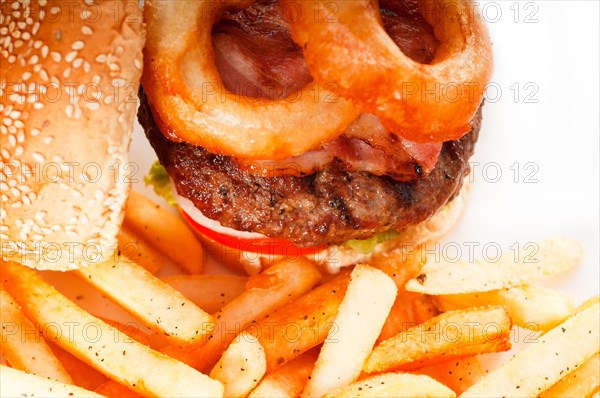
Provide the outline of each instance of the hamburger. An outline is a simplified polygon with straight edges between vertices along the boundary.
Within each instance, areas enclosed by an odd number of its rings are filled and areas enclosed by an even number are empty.
[[[282,256],[307,256],[334,271],[342,266],[369,261],[373,254],[416,245],[441,236],[456,222],[464,206],[465,177],[469,172],[468,160],[473,153],[481,125],[481,97],[474,96],[475,106],[467,125],[457,138],[441,142],[417,142],[388,127],[379,116],[362,109],[335,137],[305,151],[291,155],[278,153],[272,158],[240,156],[204,137],[209,134],[201,128],[191,140],[178,132],[182,125],[172,122],[173,116],[164,105],[166,96],[178,88],[159,89],[161,61],[156,49],[146,47],[138,118],[159,160],[146,180],[177,206],[220,261],[253,274]],[[248,6],[227,8],[215,17],[210,32],[211,51],[206,52],[216,70],[221,88],[230,94],[260,103],[280,100],[300,91],[316,79],[307,61],[306,45],[301,46],[283,6],[275,0],[260,0]],[[406,56],[418,64],[431,65],[442,45],[422,12],[423,6],[415,1],[381,0],[378,16],[387,34]],[[159,22],[161,2],[148,1],[145,10],[149,33],[148,43],[152,43],[153,30],[164,34],[164,23]],[[489,66],[490,59],[480,62]]]

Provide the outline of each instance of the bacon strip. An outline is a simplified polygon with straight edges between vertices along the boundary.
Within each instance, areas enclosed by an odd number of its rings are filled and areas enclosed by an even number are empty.
[[[288,24],[276,0],[262,0],[241,11],[227,13],[213,31],[213,45],[215,49],[215,62],[225,86],[230,91],[252,97],[272,99],[283,98],[299,90],[312,81],[300,47],[292,40]],[[402,138],[384,128],[377,116],[362,113],[338,138],[302,155],[278,161],[265,160],[251,161],[237,160],[241,167],[262,176],[293,175],[307,175],[322,168],[327,164],[337,160],[345,163],[348,169],[354,171],[366,171],[376,175],[386,175],[398,180],[407,181],[426,177],[436,164],[441,148],[441,143],[415,143]],[[382,21],[389,35],[408,56],[422,63],[428,63],[433,59],[438,43],[431,28],[420,15],[409,12],[415,7],[408,7],[406,12],[399,12],[397,6],[391,6],[394,11],[382,11]]]

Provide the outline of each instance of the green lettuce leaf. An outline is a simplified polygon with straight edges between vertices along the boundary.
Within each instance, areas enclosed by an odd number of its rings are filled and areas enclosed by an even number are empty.
[[[144,181],[147,186],[151,186],[156,194],[164,198],[169,205],[172,206],[178,205],[173,195],[172,191],[169,177],[164,167],[157,161],[151,166],[151,167],[147,176],[144,177]]]
[[[391,228],[390,230],[376,234],[370,238],[362,240],[354,239],[356,240],[350,240],[344,243],[347,246],[360,253],[367,254],[371,252],[375,249],[376,245],[383,242],[388,240],[393,239],[399,236],[399,232]]]

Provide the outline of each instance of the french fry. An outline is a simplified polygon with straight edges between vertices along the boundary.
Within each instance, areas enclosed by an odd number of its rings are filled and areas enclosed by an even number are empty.
[[[433,295],[469,293],[496,290],[522,285],[533,279],[537,279],[562,273],[574,267],[580,262],[583,255],[581,245],[576,241],[565,239],[554,239],[540,242],[536,244],[531,243],[532,252],[518,254],[510,250],[494,262],[479,260],[468,262],[463,261],[454,263],[427,261],[417,276],[406,283],[406,289],[414,292]]]
[[[163,254],[132,232],[127,228],[123,227],[118,236],[118,243],[120,253],[141,266],[154,275],[162,268],[163,262]]]
[[[99,394],[111,398],[137,398],[142,396],[136,393],[124,386],[120,384],[113,380],[110,380],[97,387],[94,391]]]
[[[72,378],[74,384],[80,387],[93,391],[101,385],[109,380],[107,377],[86,363],[77,358],[54,343],[49,343],[50,348]]]
[[[579,397],[591,397],[600,387],[600,354],[598,352],[580,366],[565,376],[549,388],[540,394],[540,398]]]
[[[369,261],[369,265],[377,268],[384,272],[393,279],[397,286],[399,291],[403,291],[406,283],[412,278],[416,276],[425,263],[425,257],[418,247],[411,246],[403,247],[387,252],[378,253]]]
[[[135,263],[118,261],[108,261],[108,262],[96,264],[73,271],[111,298],[116,303],[131,313],[151,329],[178,345],[189,347],[200,344],[204,335],[206,334],[213,320],[211,316],[199,308],[177,291]]]
[[[190,274],[200,274],[203,266],[203,251],[201,245],[192,232],[182,220],[151,200],[136,192],[132,191],[127,202],[124,221],[124,226],[156,247],[177,265]]]
[[[411,314],[411,305],[412,301],[417,295],[411,292],[407,292],[403,290],[399,290],[394,303],[378,337],[376,343],[377,344],[407,329],[416,325]]]
[[[233,275],[176,275],[163,278],[164,281],[180,292],[199,307],[208,313],[213,314],[244,292],[248,277]]]
[[[485,375],[485,370],[476,356],[468,356],[453,360],[439,363],[426,368],[420,368],[419,373],[427,374],[431,376],[453,390],[457,394],[461,393]],[[439,310],[434,304],[434,296],[420,296],[412,301],[413,307],[413,313],[416,323],[422,323],[426,322],[432,318],[439,315]]]
[[[364,379],[326,394],[324,398],[366,397],[398,398],[431,397],[443,398],[444,397],[450,398],[457,397],[455,393],[447,387],[435,380],[425,375],[418,375],[407,373],[386,373]]]
[[[263,348],[256,338],[249,334],[243,332],[231,343],[220,359],[210,373],[210,377],[221,382],[225,388],[224,392],[224,396],[229,397],[245,397],[258,383],[265,373],[266,369],[266,360]]]
[[[536,396],[557,382],[569,373],[579,367],[599,350],[598,342],[600,338],[599,330],[600,320],[600,304],[597,304],[577,314],[540,337],[536,344],[531,344],[498,368],[488,374],[482,379],[463,393],[463,397],[501,396],[513,397]]]
[[[427,367],[418,369],[418,373],[430,375],[430,373],[434,373],[430,376],[439,381],[454,391],[458,396],[486,375],[486,371],[477,356],[468,356],[450,361],[444,362]]]
[[[367,373],[382,372],[392,370],[409,370],[475,354],[508,350],[511,346],[509,339],[510,330],[512,325],[509,316],[502,307],[478,308],[446,312],[383,342],[375,347],[366,361],[363,370]]]
[[[360,374],[365,360],[372,349],[396,297],[397,289],[393,280],[380,270],[369,266],[357,265],[352,272],[350,281],[345,296],[340,305],[334,322],[338,330],[330,329],[330,332],[321,349],[313,370],[304,390],[303,396],[314,397],[320,397],[331,390],[345,386],[355,381]]]
[[[590,308],[598,303],[600,303],[600,295],[596,295],[586,300],[578,306],[577,307],[574,312],[575,313],[581,312],[586,309]]]
[[[43,335],[63,348],[111,378],[143,395],[207,397],[222,396],[223,386],[218,382],[209,378],[186,365],[134,341],[127,336],[81,309],[58,292],[31,269],[15,263],[2,261],[1,266],[3,279],[6,287],[28,317],[39,324]],[[92,339],[85,330],[92,330]],[[75,328],[78,324],[82,329]]]
[[[434,303],[432,296],[424,296],[422,295],[417,297],[412,300],[412,304],[413,316],[416,323],[419,324],[423,323],[440,314],[440,312]]]
[[[443,311],[462,309],[475,306],[496,305],[502,305],[506,307],[514,323],[521,327],[545,331],[549,330],[565,320],[573,313],[575,307],[570,297],[564,293],[548,288],[531,285],[522,286],[493,291],[463,294],[434,296],[434,300],[437,306]]]
[[[368,264],[381,270],[394,280],[398,289],[396,299],[387,319],[377,340],[378,343],[391,337],[415,325],[411,313],[411,303],[416,294],[412,292],[407,292],[404,287],[407,281],[416,275],[424,264],[424,257],[421,252],[416,246],[412,245],[385,252],[377,253]],[[409,240],[406,242],[415,242]]]
[[[213,332],[205,338],[206,344],[193,352],[185,353],[179,358],[197,369],[210,371],[225,349],[244,328],[274,310],[292,301],[311,289],[320,280],[320,273],[312,263],[302,258],[296,258],[280,262],[248,280],[246,291],[226,305],[222,310],[215,314],[215,326]],[[164,351],[178,358],[177,348]]]
[[[0,380],[3,380],[0,384],[0,397],[27,397],[31,396],[54,397],[60,398],[69,397],[102,397],[101,395],[85,389],[56,380],[38,375],[30,374],[20,370],[11,368],[0,364]]]
[[[265,316],[256,324],[252,328],[248,328],[259,340],[265,351],[267,363],[267,373],[270,373],[298,356],[323,342],[332,328],[339,330],[333,322],[337,314],[339,306],[343,299],[349,282],[350,277],[348,273],[344,272],[328,282],[310,291],[294,301]]]
[[[120,322],[107,318],[103,317],[97,317],[109,325],[113,327],[119,331],[123,333],[132,339],[137,341],[142,344],[149,346],[151,346],[151,340],[150,336],[146,333],[140,330],[137,324],[124,324]]]
[[[263,378],[255,389],[249,395],[250,398],[296,398],[301,394],[313,368],[319,352],[318,347],[316,347],[299,356]]]
[[[16,302],[0,284],[0,314],[1,334],[0,350],[12,367],[33,374],[53,379],[68,384],[73,382],[70,376],[41,336],[38,329],[24,315]]]

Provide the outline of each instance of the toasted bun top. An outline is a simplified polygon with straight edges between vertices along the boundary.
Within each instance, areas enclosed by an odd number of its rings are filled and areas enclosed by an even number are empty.
[[[137,169],[127,163],[127,155],[137,102],[137,90],[142,68],[143,24],[138,2],[121,0],[101,1],[86,0],[65,2],[40,0],[31,2],[19,1],[2,1],[0,19],[0,42],[2,73],[0,78],[1,116],[0,153],[1,223],[0,232],[2,258],[40,269],[66,270],[109,259],[116,248],[116,238],[123,216],[122,211],[130,185],[129,179]]]

